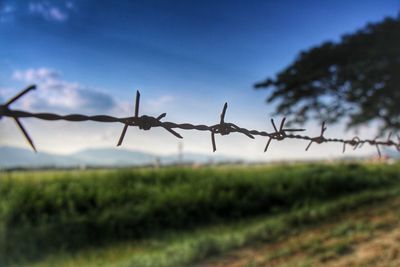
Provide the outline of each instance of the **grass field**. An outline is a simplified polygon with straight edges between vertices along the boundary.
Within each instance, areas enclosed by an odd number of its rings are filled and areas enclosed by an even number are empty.
[[[400,266],[400,196],[395,196],[379,202],[370,203],[332,217],[329,221],[286,235],[275,242],[258,242],[247,247],[230,252],[225,255],[204,261],[197,267],[248,266],[258,267],[265,266],[324,266],[328,267],[361,266],[365,267],[372,266]]]
[[[240,167],[221,167],[197,169],[168,168],[157,170],[150,169],[42,172],[17,172],[1,174],[0,197],[0,266],[187,266],[227,253],[232,250],[260,243],[267,244],[279,242],[282,238],[296,234],[333,218],[340,214],[368,205],[394,199],[400,194],[400,165],[333,165],[297,164],[291,165]],[[291,254],[292,249],[285,254]]]

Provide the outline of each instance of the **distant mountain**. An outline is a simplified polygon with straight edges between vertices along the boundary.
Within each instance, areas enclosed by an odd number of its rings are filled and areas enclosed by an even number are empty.
[[[36,153],[28,149],[5,146],[0,146],[0,168],[15,168],[19,167],[28,168],[53,167],[67,167],[90,166],[119,167],[124,166],[147,165],[156,163],[156,161],[163,165],[168,165],[178,163],[178,158],[177,154],[164,156],[138,151],[115,148],[109,148],[87,149],[67,155],[62,155],[51,153],[40,152]],[[192,153],[183,153],[183,163],[212,163],[237,161],[237,159],[220,156],[214,156]]]
[[[98,149],[88,149],[80,151],[70,155],[74,158],[87,165],[106,166],[120,166],[137,165],[141,165],[150,164],[155,162],[156,156],[148,153],[135,151],[131,150],[127,150],[115,148],[102,148]]]
[[[183,162],[186,163],[198,163],[207,164],[223,162],[228,162],[239,161],[240,159],[235,158],[226,156],[206,155],[205,154],[189,153],[184,153],[182,157]],[[173,164],[178,162],[178,155],[174,154],[176,155],[171,155],[159,157],[160,159],[162,164]]]
[[[57,155],[49,153],[41,152],[35,153],[31,150],[13,147],[1,146],[0,149],[0,168],[25,167],[66,167],[70,166],[79,165],[79,161],[74,158],[69,156]]]

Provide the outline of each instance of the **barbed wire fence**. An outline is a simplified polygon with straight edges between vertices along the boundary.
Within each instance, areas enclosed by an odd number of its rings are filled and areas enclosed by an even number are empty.
[[[34,142],[21,122],[20,118],[34,118],[42,120],[53,121],[61,120],[75,122],[91,121],[105,123],[113,123],[117,122],[124,125],[117,146],[121,145],[126,134],[128,127],[137,127],[143,130],[149,130],[152,128],[159,127],[163,128],[178,138],[184,138],[174,129],[203,131],[210,132],[213,152],[217,150],[215,135],[228,135],[232,133],[240,133],[252,139],[259,136],[268,138],[264,151],[267,151],[272,141],[282,141],[286,139],[297,139],[309,141],[305,150],[307,151],[313,143],[317,144],[330,143],[338,143],[342,144],[344,153],[347,146],[351,146],[354,150],[360,148],[365,144],[371,145],[376,147],[379,157],[381,157],[381,152],[380,147],[393,147],[400,152],[400,135],[397,135],[397,141],[392,140],[393,134],[390,132],[386,140],[370,139],[360,139],[357,135],[351,139],[327,138],[324,135],[327,128],[325,122],[322,123],[321,128],[320,135],[314,137],[298,134],[298,132],[302,132],[306,129],[285,128],[285,122],[286,118],[283,118],[278,127],[273,119],[270,120],[275,132],[268,133],[266,131],[252,130],[240,127],[233,123],[225,122],[225,115],[227,110],[228,104],[224,104],[220,117],[219,123],[212,125],[196,125],[188,123],[178,123],[165,121],[161,121],[167,114],[163,113],[156,117],[145,115],[139,115],[140,97],[140,92],[137,90],[134,115],[127,117],[116,117],[105,115],[101,115],[89,116],[81,114],[76,114],[62,115],[51,113],[34,113],[26,111],[10,109],[10,105],[32,90],[36,89],[36,85],[31,85],[0,106],[0,119],[3,117],[8,117],[13,119],[34,151],[37,152]]]

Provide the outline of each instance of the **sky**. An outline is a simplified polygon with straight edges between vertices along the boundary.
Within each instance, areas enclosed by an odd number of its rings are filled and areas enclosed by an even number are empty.
[[[353,32],[371,22],[377,22],[388,16],[396,16],[400,9],[400,0],[372,1],[254,1],[224,1],[174,1],[159,0],[133,1],[70,0],[0,0],[0,103],[5,101],[29,84],[37,84],[38,88],[13,105],[11,108],[60,113],[108,114],[121,117],[133,115],[135,91],[141,91],[141,114],[156,116],[166,111],[167,117],[163,120],[199,124],[216,124],[225,101],[229,104],[226,120],[247,128],[271,131],[270,118],[275,106],[265,103],[266,91],[252,89],[255,83],[275,74],[291,63],[299,52],[328,40],[338,41],[343,34]],[[209,133],[181,131],[185,152],[203,153],[211,155],[225,155],[257,160],[328,158],[341,156],[341,146],[328,144],[312,147],[308,153],[303,152],[307,143],[295,140],[272,143],[268,154],[263,154],[266,138],[252,139],[236,134],[217,138],[218,152],[212,153]],[[123,125],[93,123],[45,122],[32,119],[23,119],[24,124],[33,138],[39,151],[67,154],[86,148],[115,147]],[[163,129],[144,131],[129,127],[122,149],[133,149],[159,154],[176,153],[180,141]],[[4,117],[0,122],[0,145],[29,147],[13,121]],[[344,131],[343,124],[328,125],[327,136],[338,137],[351,137],[354,133]],[[320,127],[315,121],[307,125],[307,135],[318,134]],[[377,132],[371,127],[365,127],[360,130],[360,137],[371,137]],[[368,154],[374,149],[365,148],[348,155]]]

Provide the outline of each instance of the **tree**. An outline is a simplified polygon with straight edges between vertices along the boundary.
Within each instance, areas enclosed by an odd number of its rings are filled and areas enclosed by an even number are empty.
[[[255,88],[270,89],[267,103],[278,101],[276,113],[287,116],[294,115],[292,122],[303,124],[311,118],[333,123],[344,117],[349,117],[347,128],[356,128],[361,125],[376,120],[380,121],[380,131],[391,129],[400,130],[400,15],[396,18],[387,18],[380,23],[370,24],[355,33],[343,36],[339,42],[327,42],[300,53],[293,63],[280,72],[273,78],[269,78],[262,82],[255,84]]]

